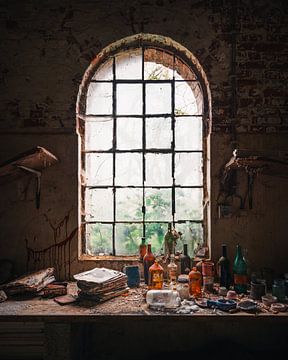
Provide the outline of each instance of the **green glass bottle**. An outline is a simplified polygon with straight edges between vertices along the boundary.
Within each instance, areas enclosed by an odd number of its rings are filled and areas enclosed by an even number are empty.
[[[243,258],[241,246],[238,244],[235,258],[233,266],[234,287],[234,290],[238,293],[246,293],[247,291],[248,280],[247,279],[247,264],[244,258]]]

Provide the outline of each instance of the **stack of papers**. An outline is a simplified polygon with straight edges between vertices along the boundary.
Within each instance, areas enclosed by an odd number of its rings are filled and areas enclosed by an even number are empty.
[[[1,287],[5,292],[8,296],[10,296],[28,293],[35,294],[35,295],[46,286],[54,281],[55,281],[54,268],[45,268],[47,269],[40,270],[18,278],[17,279],[6,284],[1,286]]]
[[[79,298],[90,300],[93,300],[98,302],[102,302],[127,292],[129,289],[127,286],[127,277],[124,273],[117,271],[105,268],[94,268],[94,269],[74,275],[74,277],[77,281],[77,285],[80,290],[78,294]]]

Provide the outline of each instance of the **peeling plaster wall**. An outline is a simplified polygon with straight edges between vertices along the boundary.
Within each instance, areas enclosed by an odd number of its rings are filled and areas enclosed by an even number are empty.
[[[212,93],[211,179],[211,250],[214,261],[219,256],[221,242],[227,242],[230,259],[234,258],[236,242],[247,246],[251,267],[254,271],[264,266],[273,267],[278,274],[287,270],[287,207],[288,201],[287,180],[274,177],[257,177],[255,181],[253,209],[229,219],[218,219],[216,201],[219,189],[219,173],[235,147],[259,150],[288,150],[287,132],[288,128],[287,82],[288,56],[288,7],[285,1],[229,1],[165,0],[149,1],[84,0],[72,1],[0,0],[0,162],[36,145],[43,146],[60,158],[60,163],[43,172],[41,208],[36,210],[34,200],[34,179],[25,178],[2,187],[0,210],[0,258],[14,258],[17,273],[22,273],[26,268],[26,238],[30,247],[39,251],[64,240],[77,226],[78,196],[77,192],[78,160],[77,137],[75,131],[75,107],[78,90],[83,75],[92,60],[101,49],[119,39],[140,32],[152,33],[170,37],[184,46],[198,58],[206,73]],[[77,262],[78,243],[76,234],[71,240],[71,273],[94,267],[96,262]],[[246,176],[239,174],[239,189],[245,192]],[[69,219],[66,230],[61,222],[69,213]],[[64,278],[64,261],[58,269]],[[60,224],[58,234],[52,230]],[[116,265],[120,269],[123,264]]]

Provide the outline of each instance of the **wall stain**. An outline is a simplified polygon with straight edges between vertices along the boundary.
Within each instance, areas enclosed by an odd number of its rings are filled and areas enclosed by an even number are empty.
[[[31,271],[38,270],[43,268],[52,266],[55,268],[56,276],[57,278],[70,279],[71,277],[71,244],[72,240],[77,233],[78,227],[77,227],[68,234],[68,224],[70,216],[71,210],[67,214],[57,225],[53,225],[51,221],[45,213],[44,215],[50,226],[53,232],[53,244],[45,248],[40,250],[36,250],[28,246],[28,239],[25,239],[26,245],[27,261],[26,265],[27,271]],[[58,240],[64,236],[64,240],[60,241]],[[34,242],[36,241],[36,237],[34,237]]]

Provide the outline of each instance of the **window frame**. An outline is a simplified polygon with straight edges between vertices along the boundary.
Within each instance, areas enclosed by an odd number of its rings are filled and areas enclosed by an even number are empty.
[[[105,48],[94,60],[86,71],[79,89],[76,112],[77,114],[77,130],[79,137],[79,143],[78,150],[80,162],[79,163],[79,219],[80,229],[78,238],[79,242],[78,253],[80,260],[137,260],[137,256],[133,255],[88,255],[86,252],[86,246],[84,226],[81,221],[85,210],[85,183],[84,179],[85,175],[85,121],[87,117],[86,112],[86,100],[89,84],[93,82],[92,78],[97,71],[99,67],[112,57],[123,51],[143,48],[154,48],[172,54],[183,61],[196,76],[197,81],[200,85],[202,92],[203,105],[202,114],[202,151],[203,167],[202,171],[203,175],[203,182],[202,186],[203,194],[203,204],[202,208],[203,214],[203,220],[199,221],[203,224],[203,239],[204,245],[211,249],[210,238],[210,216],[209,193],[210,174],[209,157],[209,149],[211,109],[211,99],[208,81],[204,72],[199,62],[189,51],[170,39],[153,35],[142,34],[123,39]],[[111,117],[116,121],[114,110]],[[145,99],[143,99],[143,106],[145,106]],[[145,116],[145,111],[141,116]],[[115,148],[112,153],[115,154]],[[175,155],[175,148],[173,153]],[[115,250],[115,243],[113,245]]]

